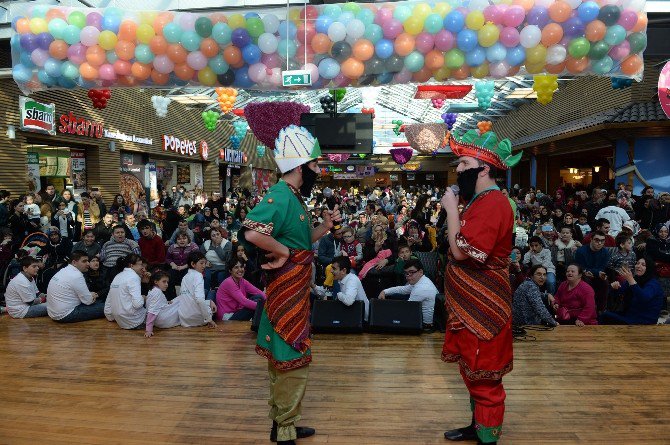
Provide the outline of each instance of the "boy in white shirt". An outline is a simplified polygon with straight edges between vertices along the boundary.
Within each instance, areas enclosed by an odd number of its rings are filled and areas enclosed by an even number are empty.
[[[26,318],[47,316],[46,295],[39,293],[35,280],[39,271],[41,261],[31,256],[27,256],[21,259],[20,263],[22,271],[11,280],[7,287],[5,294],[6,307],[0,307],[0,313],[6,312],[13,318]]]
[[[62,269],[51,278],[47,290],[47,307],[48,315],[55,321],[63,323],[69,323],[85,321],[104,317],[104,302],[95,302],[98,297],[97,293],[88,290],[83,273],[89,270],[89,259],[87,253],[80,250],[72,251],[70,265]]]
[[[421,263],[418,259],[410,259],[404,264],[405,277],[407,280],[407,285],[388,288],[382,291],[379,296],[379,299],[384,299],[388,296],[397,295],[409,295],[408,301],[420,301],[422,306],[423,323],[424,329],[428,330],[432,329],[435,302],[435,298],[438,293],[438,290],[432,281],[424,275],[423,267]]]
[[[339,256],[334,259],[332,263],[332,272],[334,279],[339,281],[340,285],[340,292],[336,294],[337,299],[347,306],[351,306],[356,301],[363,301],[365,308],[364,318],[367,322],[369,311],[369,301],[366,295],[361,282],[357,275],[351,273],[351,262],[349,257],[345,256]]]

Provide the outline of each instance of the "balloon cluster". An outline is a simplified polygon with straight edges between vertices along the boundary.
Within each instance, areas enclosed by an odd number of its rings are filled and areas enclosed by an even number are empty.
[[[256,148],[257,155],[259,158],[264,157],[266,150],[266,146],[264,145],[257,145]]]
[[[483,109],[488,109],[491,105],[491,101],[494,95],[495,89],[495,81],[479,81],[475,83],[475,96],[478,102],[479,107]]]
[[[369,114],[372,115],[373,120],[375,117],[375,109],[373,108],[362,108],[361,111],[361,113],[365,114]]]
[[[329,92],[333,97],[336,102],[341,102],[344,98],[346,94],[346,89],[344,88],[336,88],[338,89],[333,89],[329,90]]]
[[[243,140],[246,135],[249,128],[247,122],[242,120],[237,120],[232,123],[235,133],[239,138],[241,140]]]
[[[240,148],[242,139],[237,135],[235,134],[229,137],[229,139],[231,143],[231,145],[234,150],[238,150]]]
[[[403,125],[403,121],[401,120],[392,120],[392,124],[394,125],[393,131],[396,136],[399,136],[401,132],[401,128]]]
[[[611,78],[612,88],[615,89],[623,89],[627,88],[631,86],[633,81],[632,79],[626,78],[613,77]]]
[[[305,69],[312,74],[312,89],[394,83],[425,82],[432,77],[438,80],[511,76],[523,69],[528,73],[575,74],[590,73],[601,75],[639,77],[643,68],[642,52],[647,45],[647,15],[643,12],[645,0],[450,0],[442,2],[397,2],[366,4],[348,3],[288,8],[286,17],[269,14],[227,12],[195,13],[166,11],[134,11],[111,7],[103,9],[77,9],[61,6],[27,4],[12,20],[13,78],[28,92],[56,86],[60,88],[122,86],[174,86],[195,85],[266,89],[282,89],[281,70]]]
[[[158,117],[166,117],[169,105],[172,99],[168,97],[158,96],[152,96],[151,100],[154,108]]]
[[[401,147],[399,148],[394,148],[390,149],[390,153],[394,161],[399,165],[403,165],[410,161],[413,154],[413,149],[409,147]]]
[[[441,109],[444,104],[444,99],[434,98],[432,99],[431,100],[432,106],[437,109]]]
[[[335,97],[334,99],[332,95],[326,95],[322,97],[321,96],[320,101],[321,107],[324,113],[332,114],[336,113],[337,107]]]
[[[558,81],[557,83],[558,75],[535,75],[534,78],[533,90],[537,93],[537,100],[540,104],[545,105],[549,104],[552,101],[554,92],[558,89]]]
[[[105,109],[107,105],[107,101],[111,98],[111,91],[108,89],[90,89],[88,92],[88,96],[92,101],[94,108],[99,109]]]
[[[441,116],[444,122],[447,126],[449,130],[451,130],[456,122],[458,115],[455,113],[443,113]]]
[[[219,104],[220,109],[224,114],[232,110],[237,97],[237,90],[233,88],[224,88],[220,87],[215,89],[217,96],[217,100]]]
[[[212,110],[202,111],[201,115],[206,129],[213,132],[216,128],[218,120],[221,114]]]
[[[479,131],[479,134],[482,135],[492,130],[492,122],[488,121],[480,121],[477,123],[477,127]]]

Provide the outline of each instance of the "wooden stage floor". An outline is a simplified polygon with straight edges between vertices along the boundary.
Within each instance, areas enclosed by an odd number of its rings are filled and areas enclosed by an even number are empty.
[[[145,339],[140,331],[123,331],[104,320],[64,326],[47,319],[17,320],[0,317],[0,444],[245,444],[268,443],[266,361],[255,354],[248,323],[225,322],[216,330],[202,328],[159,330],[154,338]],[[670,409],[670,326],[557,328],[554,332],[536,332],[537,341],[515,343],[515,370],[504,379],[508,395],[506,422],[502,444],[668,444],[667,415]],[[416,337],[376,335],[316,335],[313,350],[315,358],[303,407],[303,424],[318,428],[316,436],[298,442],[306,444],[445,444],[442,434],[447,427],[461,426],[470,420],[468,397],[455,365],[439,361],[443,335],[438,333]]]

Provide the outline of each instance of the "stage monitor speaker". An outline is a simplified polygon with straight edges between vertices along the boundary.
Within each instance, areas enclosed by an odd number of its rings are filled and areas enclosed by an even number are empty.
[[[370,332],[380,332],[410,334],[422,334],[422,313],[421,302],[415,301],[387,300],[373,299],[370,302]]]
[[[363,333],[364,303],[361,301],[356,301],[350,306],[346,306],[342,302],[335,300],[316,300],[313,305],[312,322],[312,331],[316,333]]]
[[[435,302],[434,310],[433,325],[434,329],[442,333],[446,332],[446,328],[448,316],[447,316],[445,295],[440,293],[436,295]]]
[[[257,304],[256,309],[254,315],[252,319],[251,330],[254,332],[258,332],[259,327],[262,313],[264,308],[265,300],[260,300]]]

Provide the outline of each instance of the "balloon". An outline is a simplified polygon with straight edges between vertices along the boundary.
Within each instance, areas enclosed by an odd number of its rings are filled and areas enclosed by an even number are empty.
[[[172,60],[168,56],[164,55],[159,55],[154,58],[153,62],[153,66],[156,71],[162,74],[168,74],[172,72],[174,68],[174,64]]]
[[[578,37],[584,35],[585,31],[585,27],[582,21],[577,17],[572,17],[563,24],[563,28],[566,36],[573,37]]]
[[[128,41],[120,40],[115,46],[115,51],[119,58],[123,60],[131,60],[135,55],[135,47],[134,43]]]
[[[375,24],[367,25],[364,35],[364,38],[370,41],[375,45],[383,36],[383,30],[379,25]]]
[[[465,17],[465,23],[467,27],[471,30],[477,31],[483,27],[485,23],[484,13],[480,11],[472,11]],[[507,25],[510,26],[512,25]]]
[[[519,31],[515,28],[511,27],[504,27],[500,33],[500,37],[499,38],[501,43],[506,47],[510,48],[518,45],[520,37]]]
[[[186,61],[187,51],[183,49],[180,45],[174,44],[169,44],[166,53],[169,58],[176,64],[184,64]],[[239,55],[239,50],[234,47],[229,47],[225,49],[227,50],[230,48],[236,50],[241,60],[241,55]],[[225,56],[225,50],[224,52],[224,58]]]
[[[62,63],[61,70],[62,76],[69,79],[74,79],[78,77],[79,75],[79,71],[77,66],[71,62],[67,61]]]
[[[633,29],[637,23],[638,19],[638,15],[635,11],[628,9],[622,11],[619,19],[617,23],[623,27],[627,32]]]
[[[347,36],[353,39],[358,39],[362,37],[365,31],[365,25],[359,19],[354,19],[349,22],[346,26],[346,32]]]
[[[482,64],[486,61],[486,55],[487,53],[482,47],[478,46],[465,54],[465,63],[469,66],[474,67],[478,66]]]
[[[55,18],[48,22],[48,30],[55,39],[62,39],[62,34],[65,29],[68,25],[66,21],[61,18]]]
[[[194,31],[186,31],[182,33],[180,41],[181,45],[189,52],[195,51],[199,49],[202,38]]]
[[[329,58],[325,58],[318,64],[319,74],[322,77],[326,79],[333,79],[339,74],[340,70],[340,66],[335,59]]]
[[[589,60],[586,56],[578,59],[571,57],[566,58],[566,67],[571,74],[580,74],[588,68],[589,64]]]
[[[48,51],[44,50],[40,48],[38,48],[33,51],[31,55],[31,59],[34,64],[39,67],[43,67],[46,62],[49,58],[49,56]]]
[[[294,41],[280,40],[278,44],[277,52],[281,57],[290,59],[294,57],[297,51],[297,46]]]
[[[470,29],[466,29],[458,33],[457,38],[457,47],[461,50],[465,52],[471,51],[477,46],[478,42],[478,37],[476,32]]]
[[[440,68],[444,65],[444,57],[441,51],[436,50],[432,50],[424,56],[424,66],[432,71],[434,71]]]
[[[449,50],[445,56],[445,66],[450,69],[453,70],[460,68],[465,62],[465,55],[461,50],[457,49]]]
[[[520,66],[525,60],[526,56],[526,52],[524,48],[525,47],[519,46],[512,48],[508,49],[506,59],[505,59],[508,64],[512,66]]]
[[[353,58],[349,58],[342,63],[341,68],[341,72],[347,77],[351,79],[357,79],[364,74],[364,64],[358,60]],[[423,63],[423,60],[420,61]],[[423,59],[423,57],[420,58]]]
[[[641,58],[637,55],[631,55],[622,62],[621,67],[621,72],[626,75],[630,76],[634,76],[640,73],[643,67],[643,62]]]
[[[119,40],[132,41],[136,40],[137,25],[134,21],[130,20],[125,20],[121,22],[119,27],[118,36]]]
[[[113,32],[108,30],[105,30],[100,33],[98,40],[98,44],[104,49],[109,50],[113,49],[118,41],[117,35]]]
[[[592,44],[589,54],[589,58],[595,60],[600,59],[606,55],[610,50],[610,46],[603,41],[599,41]]]
[[[562,40],[563,36],[563,28],[559,25],[555,23],[549,23],[542,31],[541,43],[547,47],[557,44]]]
[[[393,12],[393,17],[398,20],[398,21],[403,22],[409,18],[412,14],[412,10],[411,7],[405,4],[399,4],[395,9]]]
[[[637,53],[641,52],[646,48],[647,44],[647,38],[646,34],[637,32],[639,33],[634,33],[629,35],[627,39],[630,45],[630,51],[633,53]]]
[[[49,49],[49,54],[54,58],[60,60],[64,60],[67,56],[68,45],[64,41],[60,40],[55,40],[50,44]]]
[[[67,22],[71,25],[75,26],[81,29],[85,26],[86,26],[86,20],[85,16],[82,12],[78,11],[74,11],[69,14],[69,15],[67,19]]]
[[[81,31],[80,36],[80,40],[83,45],[88,46],[92,46],[97,44],[100,31],[96,28],[92,26],[85,26]]]
[[[590,50],[590,44],[588,40],[583,37],[573,39],[570,43],[568,47],[568,52],[573,58],[578,59],[584,57],[588,55]]]
[[[364,61],[368,60],[373,57],[375,51],[375,47],[369,40],[361,39],[356,42],[353,46],[353,56],[360,61]]]
[[[631,54],[631,47],[629,41],[625,41],[620,44],[612,47],[608,54],[611,58],[617,61],[622,61]]]
[[[486,59],[490,62],[500,62],[505,60],[507,56],[507,48],[501,43],[497,43],[490,47],[486,51]]]
[[[479,44],[483,47],[487,48],[493,46],[498,40],[500,36],[500,31],[498,27],[492,23],[486,23],[478,32],[478,38]]]
[[[74,25],[68,25],[64,30],[62,34],[63,40],[67,43],[71,45],[78,43],[80,40],[80,28]]]
[[[445,30],[442,30],[436,34],[434,38],[434,42],[435,48],[441,51],[448,51],[454,47],[455,41],[453,34]]]
[[[32,70],[28,68],[21,64],[16,64],[12,69],[12,75],[14,79],[17,83],[26,83],[31,80],[33,75]]]
[[[397,73],[404,69],[404,63],[403,58],[396,55],[393,55],[385,61],[385,67],[387,71],[393,73]]]
[[[217,79],[220,84],[228,86],[233,84],[235,79],[235,75],[233,71],[229,69],[226,73],[217,76]]]
[[[233,44],[239,48],[242,48],[251,42],[251,38],[247,30],[243,28],[237,28],[232,31],[231,40]]]
[[[549,65],[556,65],[564,62],[567,56],[567,52],[566,48],[558,44],[556,44],[551,46],[547,49],[546,62]]]
[[[608,28],[605,35],[604,40],[607,44],[612,45],[617,45],[624,41],[626,37],[626,30],[620,25],[613,25]]]
[[[386,59],[392,55],[394,50],[394,44],[390,40],[386,39],[380,39],[375,45],[375,52],[376,56],[382,59]]]
[[[168,43],[177,43],[180,41],[183,30],[175,23],[169,23],[164,26],[163,31],[163,35]]]
[[[489,5],[483,10],[484,16],[486,21],[497,25],[502,24],[503,17],[505,9],[501,8],[496,5]]]
[[[428,33],[432,34],[436,34],[442,29],[443,21],[442,17],[438,14],[430,14],[425,20],[424,24],[424,28]],[[637,14],[636,17],[637,19]]]
[[[195,51],[188,54],[186,61],[189,67],[190,67],[197,71],[201,70],[207,66],[207,58],[199,51]]]
[[[382,24],[383,35],[385,38],[392,39],[396,37],[403,32],[403,25],[398,21],[394,19],[390,19]]]
[[[54,40],[54,39],[50,34],[45,32],[46,33],[41,33],[37,36],[36,41],[38,47],[42,49],[47,50],[49,49],[50,45]]]
[[[556,2],[549,6],[548,10],[550,18],[555,22],[562,23],[569,19],[572,11],[571,7],[564,1],[558,0]]]
[[[328,36],[324,34],[319,33],[314,36],[311,43],[312,48],[316,54],[324,54],[329,52],[332,43]]]
[[[599,12],[598,19],[607,25],[608,27],[616,24],[620,17],[621,13],[620,9],[614,5],[607,5],[601,8]]]
[[[80,74],[84,80],[92,81],[98,79],[98,69],[86,62],[85,62],[80,65],[79,70]]]
[[[544,65],[546,60],[547,52],[547,48],[540,44],[535,47],[527,49],[526,52],[526,58],[527,64],[537,65],[540,64]]]
[[[587,39],[591,42],[596,42],[602,40],[605,36],[607,29],[606,25],[602,22],[598,20],[594,20],[586,26],[585,31],[585,35]]]
[[[344,40],[346,36],[346,26],[342,23],[338,22],[334,22],[328,29],[328,33],[327,34],[330,40],[334,42],[338,42]]]
[[[523,47],[527,48],[531,48],[536,46],[540,43],[542,35],[541,31],[538,27],[534,25],[530,25],[523,28],[520,34],[520,43]]]
[[[603,75],[608,73],[613,69],[614,63],[611,57],[605,55],[602,59],[593,61],[592,64],[592,70],[597,74]]]
[[[98,45],[94,45],[96,46],[88,47],[85,51],[85,60],[91,65],[96,67],[102,65],[105,61],[107,57],[104,49]],[[69,59],[74,62],[72,58]]]
[[[282,21],[279,26],[278,31],[280,39],[295,39],[297,32],[297,28],[293,22],[289,21]]]
[[[516,27],[520,26],[523,22],[525,18],[525,11],[522,7],[517,5],[513,5],[505,10],[502,22],[504,26],[511,27]]]
[[[545,27],[550,21],[549,12],[546,8],[539,6],[535,6],[528,12],[527,19],[527,23],[530,25],[535,25],[541,28]]]
[[[465,25],[465,17],[460,11],[454,10],[448,13],[443,22],[444,28],[449,31],[453,33],[457,33],[461,31]]]
[[[113,63],[113,66],[116,74],[119,76],[126,76],[131,75],[132,67],[131,63],[128,62],[128,61],[118,60]]]
[[[196,33],[203,38],[210,37],[213,29],[213,25],[211,20],[206,17],[200,17],[195,20],[194,28]]]
[[[250,65],[255,64],[260,62],[262,53],[257,45],[249,44],[242,49],[242,55],[243,59],[246,63]]]
[[[352,51],[351,47],[347,42],[340,41],[333,44],[330,50],[330,55],[336,60],[341,63],[351,57]]]
[[[641,32],[645,30],[646,30],[648,23],[648,18],[646,13],[642,12],[638,12],[638,18],[637,22],[630,31],[635,32]]]
[[[106,30],[111,32],[115,34],[118,33],[121,21],[120,16],[115,15],[111,15],[105,14],[102,20],[102,30]]]
[[[629,9],[635,11],[642,11],[644,8],[645,4],[645,0],[623,0],[623,6],[625,9]]]
[[[100,66],[99,71],[99,76],[101,80],[108,81],[114,81],[116,78],[116,73],[112,64],[104,64]]]
[[[584,23],[588,23],[598,18],[600,10],[599,5],[594,1],[588,1],[583,3],[578,7],[577,14],[580,19]]]

